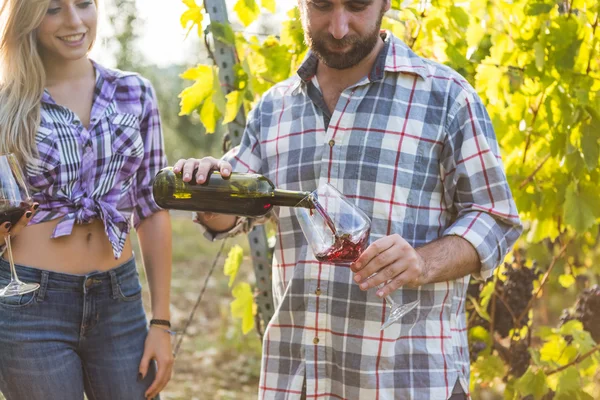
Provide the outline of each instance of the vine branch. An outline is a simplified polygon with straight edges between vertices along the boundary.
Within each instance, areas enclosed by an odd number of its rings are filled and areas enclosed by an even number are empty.
[[[568,240],[562,247],[557,255],[554,256],[547,270],[544,275],[536,292],[529,301],[526,307],[523,311],[519,317],[519,321],[523,319],[527,314],[533,305],[533,303],[537,298],[547,281],[551,272],[559,259],[563,256],[571,240]]]
[[[578,356],[572,361],[567,364],[560,367],[556,369],[550,371],[546,373],[546,377],[562,371],[572,366],[580,363],[586,359],[591,356],[596,352],[600,350],[600,343],[593,348],[589,351],[583,354]]]
[[[551,157],[551,154],[548,154],[535,169],[519,186],[519,189],[523,189],[526,185],[532,181],[535,176],[544,165]]]

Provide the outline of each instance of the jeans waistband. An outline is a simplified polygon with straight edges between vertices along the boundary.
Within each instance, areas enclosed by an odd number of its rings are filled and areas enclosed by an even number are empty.
[[[25,282],[31,282],[40,283],[45,290],[54,290],[81,292],[85,292],[92,288],[108,288],[114,291],[118,284],[130,279],[138,279],[135,258],[133,257],[121,265],[107,271],[97,271],[82,275],[71,274],[45,270],[40,269],[18,264],[15,264],[16,271],[19,279]],[[7,260],[0,258],[0,276],[10,276],[10,265]]]

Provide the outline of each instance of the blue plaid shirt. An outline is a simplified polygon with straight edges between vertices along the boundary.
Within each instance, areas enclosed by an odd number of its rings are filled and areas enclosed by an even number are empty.
[[[26,166],[26,174],[33,193],[33,199],[41,204],[30,223],[34,224],[61,218],[52,235],[53,238],[71,234],[74,224],[90,223],[92,219],[99,219],[103,221],[108,239],[112,245],[115,258],[120,257],[133,218],[133,225],[137,227],[142,220],[160,209],[152,197],[151,181],[158,171],[166,165],[161,127],[156,98],[151,83],[136,74],[107,69],[95,63],[96,81],[89,128],[84,127],[75,113],[55,103],[48,91],[44,91],[41,108],[41,123],[36,135],[38,154],[36,161]]]
[[[370,242],[397,232],[415,248],[447,235],[458,235],[471,243],[481,259],[481,278],[490,277],[522,232],[519,217],[506,180],[494,131],[486,110],[473,88],[456,71],[416,55],[402,42],[386,32],[384,48],[370,74],[343,92],[332,114],[327,110],[315,77],[318,59],[310,53],[296,75],[270,89],[251,113],[241,145],[232,160],[235,171],[263,173],[280,189],[310,191],[328,182],[356,203],[372,220]],[[320,263],[314,258],[291,209],[281,207],[272,269],[276,311],[265,332],[259,399],[299,398],[305,378],[307,398],[364,399],[448,399],[457,380],[468,394],[469,369],[465,301],[469,277],[412,288],[402,288],[391,294],[398,303],[420,300],[420,305],[385,331],[379,330],[390,309],[372,291],[360,291],[348,266]],[[241,221],[235,231],[246,225]]]

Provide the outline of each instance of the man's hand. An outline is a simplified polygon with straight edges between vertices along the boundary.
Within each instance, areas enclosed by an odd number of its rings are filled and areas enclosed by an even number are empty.
[[[174,166],[172,170],[176,173],[183,172],[183,182],[189,182],[193,179],[195,179],[197,183],[204,183],[206,180],[209,173],[217,169],[225,179],[231,175],[232,167],[227,161],[219,160],[213,157],[205,157],[201,159],[190,158],[186,160],[181,158]],[[195,177],[193,175],[193,171],[197,169]]]
[[[232,168],[231,164],[226,161],[216,159],[213,157],[205,157],[201,159],[189,158],[191,159],[181,159],[174,165],[173,170],[176,173],[183,172],[183,182],[189,182],[193,179],[200,184],[205,182],[209,173],[217,169],[225,179],[231,175]],[[229,215],[218,214],[207,212],[197,212],[197,220],[214,232],[224,232],[230,230],[235,225],[236,217]],[[195,177],[193,175],[195,169],[196,171]]]
[[[377,296],[383,298],[402,286],[416,287],[427,283],[427,271],[425,261],[414,248],[399,235],[396,234],[384,237],[372,243],[351,266],[352,271],[356,272],[354,279],[360,286],[361,290],[368,290],[381,284],[387,282],[382,288],[377,291]]]

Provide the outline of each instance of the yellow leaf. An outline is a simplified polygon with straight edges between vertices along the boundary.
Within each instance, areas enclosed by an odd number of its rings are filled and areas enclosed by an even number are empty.
[[[563,286],[564,288],[568,288],[571,286],[575,283],[575,278],[570,274],[563,274],[559,276],[558,280],[562,287]]]
[[[191,68],[185,71],[180,77],[187,80],[194,80],[205,79],[209,74],[213,74],[213,67],[208,65],[203,65],[199,64],[197,67]]]
[[[276,11],[276,5],[275,0],[262,0],[261,4],[263,8],[264,8],[272,13],[275,13]]]
[[[233,91],[226,96],[227,100],[225,118],[224,116],[223,125],[234,121],[242,104],[243,100],[243,92],[239,91]]]
[[[254,299],[249,283],[238,283],[231,292],[236,299],[231,304],[231,312],[233,317],[238,318],[242,318],[242,330],[245,335],[254,327],[254,316],[253,309]]]
[[[255,0],[238,0],[233,8],[243,25],[246,27],[256,20],[260,14],[260,9],[258,5]]]
[[[183,0],[183,3],[189,8],[181,15],[180,20],[181,26],[185,29],[187,28],[190,22],[192,22],[190,29],[195,25],[199,26],[198,27],[198,33],[201,34],[202,32],[202,25],[203,17],[202,10],[203,10],[202,6],[198,6],[194,0]]]
[[[183,90],[179,96],[181,98],[179,115],[188,115],[190,114],[201,105],[212,92],[213,84],[213,77],[212,68],[205,66],[199,66],[198,68],[186,71],[182,76],[187,79],[195,79],[196,81],[192,86]]]
[[[243,250],[241,246],[237,245],[232,247],[225,262],[224,267],[224,274],[230,277],[229,283],[229,287],[231,287],[236,277],[243,258]]]
[[[217,123],[221,115],[219,111],[217,110],[216,105],[212,99],[213,98],[207,98],[204,102],[200,112],[200,119],[206,130],[206,133],[209,134],[215,133]]]

